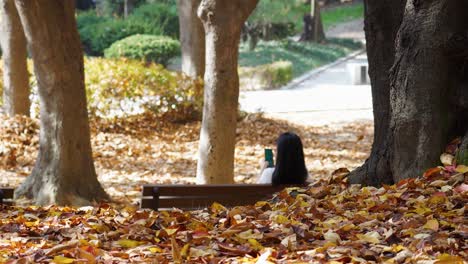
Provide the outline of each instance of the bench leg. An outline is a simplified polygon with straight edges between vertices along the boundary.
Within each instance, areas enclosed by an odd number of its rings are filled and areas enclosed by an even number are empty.
[[[158,211],[159,207],[159,196],[160,198],[159,192],[159,188],[154,186],[153,191],[152,208],[153,210]]]

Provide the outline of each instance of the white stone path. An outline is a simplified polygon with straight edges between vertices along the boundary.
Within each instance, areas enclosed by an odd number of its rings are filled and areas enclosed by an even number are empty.
[[[348,58],[324,67],[326,69],[320,69],[308,73],[306,78],[302,78],[302,82],[290,85],[277,90],[241,92],[240,99],[241,109],[248,112],[262,112],[267,116],[287,120],[294,123],[305,125],[338,125],[349,122],[360,121],[373,121],[372,108],[372,101],[370,85],[353,85],[351,79],[350,75],[347,70],[347,64],[356,60],[367,61],[363,50],[362,54]],[[363,37],[363,32],[356,32],[358,36]]]

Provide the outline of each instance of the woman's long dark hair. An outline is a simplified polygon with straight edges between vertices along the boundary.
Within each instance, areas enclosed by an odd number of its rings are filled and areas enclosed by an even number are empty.
[[[272,180],[273,185],[286,184],[304,184],[308,176],[307,169],[305,165],[303,146],[300,138],[296,134],[289,132],[281,134],[277,141],[276,162],[275,169],[273,173]]]

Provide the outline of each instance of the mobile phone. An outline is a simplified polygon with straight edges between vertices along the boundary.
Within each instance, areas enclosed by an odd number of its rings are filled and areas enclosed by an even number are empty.
[[[267,167],[272,168],[270,167],[274,167],[273,156],[273,154],[272,149],[265,149],[265,161],[269,162]]]

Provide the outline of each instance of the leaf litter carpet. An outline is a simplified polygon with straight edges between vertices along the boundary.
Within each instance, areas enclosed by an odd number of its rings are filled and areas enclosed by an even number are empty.
[[[284,130],[297,130],[305,142],[308,168],[314,176],[313,183],[306,188],[290,188],[276,194],[271,200],[258,202],[254,205],[228,208],[216,203],[203,210],[188,212],[177,210],[162,212],[140,210],[124,201],[132,201],[138,194],[126,194],[131,191],[138,192],[138,185],[147,182],[173,183],[193,181],[196,141],[199,123],[166,126],[141,119],[108,123],[93,121],[93,143],[96,162],[101,181],[106,188],[115,188],[114,199],[125,203],[117,204],[101,204],[94,207],[71,208],[65,207],[0,207],[0,263],[271,263],[465,263],[468,257],[466,212],[468,193],[467,177],[468,167],[453,165],[453,153],[444,153],[443,166],[430,169],[419,179],[406,180],[394,185],[380,188],[352,186],[347,185],[347,169],[333,170],[332,163],[352,167],[362,162],[369,148],[370,125],[352,125],[338,129],[332,128],[293,128],[284,123],[253,117],[239,123],[236,162],[250,168],[236,171],[239,181],[251,182],[256,171],[265,146],[272,146],[277,135]],[[8,179],[14,182],[29,172],[35,154],[37,125],[33,120],[4,121],[2,129],[11,130],[9,140],[2,139],[4,151],[3,168],[12,172]],[[163,170],[168,176],[155,175]],[[159,159],[167,160],[170,165],[166,166]],[[122,189],[119,184],[129,185],[128,189]]]

